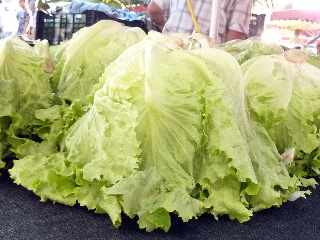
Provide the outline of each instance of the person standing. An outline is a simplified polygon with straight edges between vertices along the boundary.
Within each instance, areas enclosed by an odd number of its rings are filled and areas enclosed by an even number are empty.
[[[249,33],[249,27],[251,16],[252,4],[253,0],[152,0],[148,6],[147,12],[155,25],[165,33],[172,33],[176,32],[181,33],[194,33],[194,24],[191,17],[190,8],[188,8],[188,1],[191,1],[196,20],[198,22],[201,34],[209,35],[211,20],[211,9],[212,1],[218,1],[218,16],[216,16],[217,22],[217,32],[216,41],[220,43],[236,39],[246,39]]]
[[[23,0],[19,0],[19,5],[21,9],[17,12],[18,27],[17,34],[18,36],[22,36],[25,33],[27,25],[28,15],[26,11],[25,5],[25,1]]]
[[[32,40],[35,38],[36,22],[36,0],[19,0],[19,4],[22,10],[18,12],[17,16],[19,23],[18,31],[18,35],[22,35]]]
[[[28,23],[26,29],[26,35],[31,39],[35,39],[36,21],[36,0],[25,0],[25,5],[26,11],[28,15]]]

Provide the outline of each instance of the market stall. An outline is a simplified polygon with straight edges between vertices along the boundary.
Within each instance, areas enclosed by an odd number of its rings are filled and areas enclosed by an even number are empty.
[[[102,20],[111,20],[120,22],[128,26],[142,28],[146,33],[148,30],[148,22],[145,13],[145,9],[144,5],[122,5],[122,2],[113,1],[115,2],[109,1],[108,4],[85,1],[73,0],[70,4],[66,5],[62,8],[53,9],[54,4],[49,11],[38,11],[37,15],[35,39],[47,39],[51,45],[56,45],[65,40],[71,39],[72,35],[84,27],[92,26],[94,24]]]
[[[317,52],[317,47],[320,43],[319,37],[320,33],[320,11],[302,10],[287,10],[285,11],[274,11],[271,16],[271,20],[266,26],[263,38],[270,42],[279,43],[289,48],[303,48],[308,50],[316,54]]]

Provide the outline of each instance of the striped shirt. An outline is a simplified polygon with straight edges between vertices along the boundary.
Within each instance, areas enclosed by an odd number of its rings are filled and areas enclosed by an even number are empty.
[[[218,34],[217,41],[224,42],[226,37],[227,30],[231,30],[247,34],[249,33],[249,25],[251,16],[252,0],[220,0],[219,6],[220,10],[218,12],[219,16],[217,18],[217,28]],[[166,22],[163,31],[164,33],[173,32],[192,33],[194,29],[190,13],[189,13],[186,0],[151,0],[155,3],[163,10]],[[212,0],[192,0],[193,9],[201,29],[201,33],[208,35],[210,30]]]

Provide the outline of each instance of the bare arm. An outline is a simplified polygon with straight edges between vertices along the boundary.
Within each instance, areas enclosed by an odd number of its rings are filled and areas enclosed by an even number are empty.
[[[226,40],[228,41],[238,39],[246,39],[248,35],[249,31],[249,27],[251,16],[252,4],[253,0],[242,0],[240,1],[235,1],[234,12],[233,10],[232,16],[229,16],[230,20],[227,32],[226,33]]]
[[[242,40],[247,38],[247,34],[240,32],[232,30],[228,30],[226,34],[226,41],[229,41],[238,39],[242,39]]]
[[[28,14],[29,20],[27,27],[26,34],[30,37],[32,38],[33,36],[34,31],[35,27],[35,22],[34,15],[36,10],[35,6],[35,2],[31,0],[25,0],[25,9]]]
[[[162,30],[165,24],[165,19],[163,10],[156,4],[157,3],[152,2],[148,5],[147,12],[148,16],[149,15],[151,19],[156,25],[158,27]]]

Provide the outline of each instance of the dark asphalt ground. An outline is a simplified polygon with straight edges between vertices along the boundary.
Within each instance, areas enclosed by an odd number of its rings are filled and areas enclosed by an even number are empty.
[[[212,216],[203,216],[188,223],[183,223],[178,219],[173,217],[173,222],[171,230],[167,233],[159,231],[148,233],[138,229],[135,221],[124,217],[121,229],[114,229],[106,216],[94,214],[81,207],[70,207],[57,204],[53,204],[50,202],[42,203],[34,194],[11,182],[5,175],[0,178],[0,240],[87,240],[100,240],[104,239],[117,240],[145,240],[150,239],[154,240],[159,239],[175,240],[179,239],[188,240],[208,239],[217,240],[304,240],[320,240],[320,189],[316,190],[308,199],[301,199],[295,202],[289,202],[279,209],[277,208],[266,210],[255,215],[251,221],[245,224],[240,224],[227,218],[221,218],[217,223]]]

